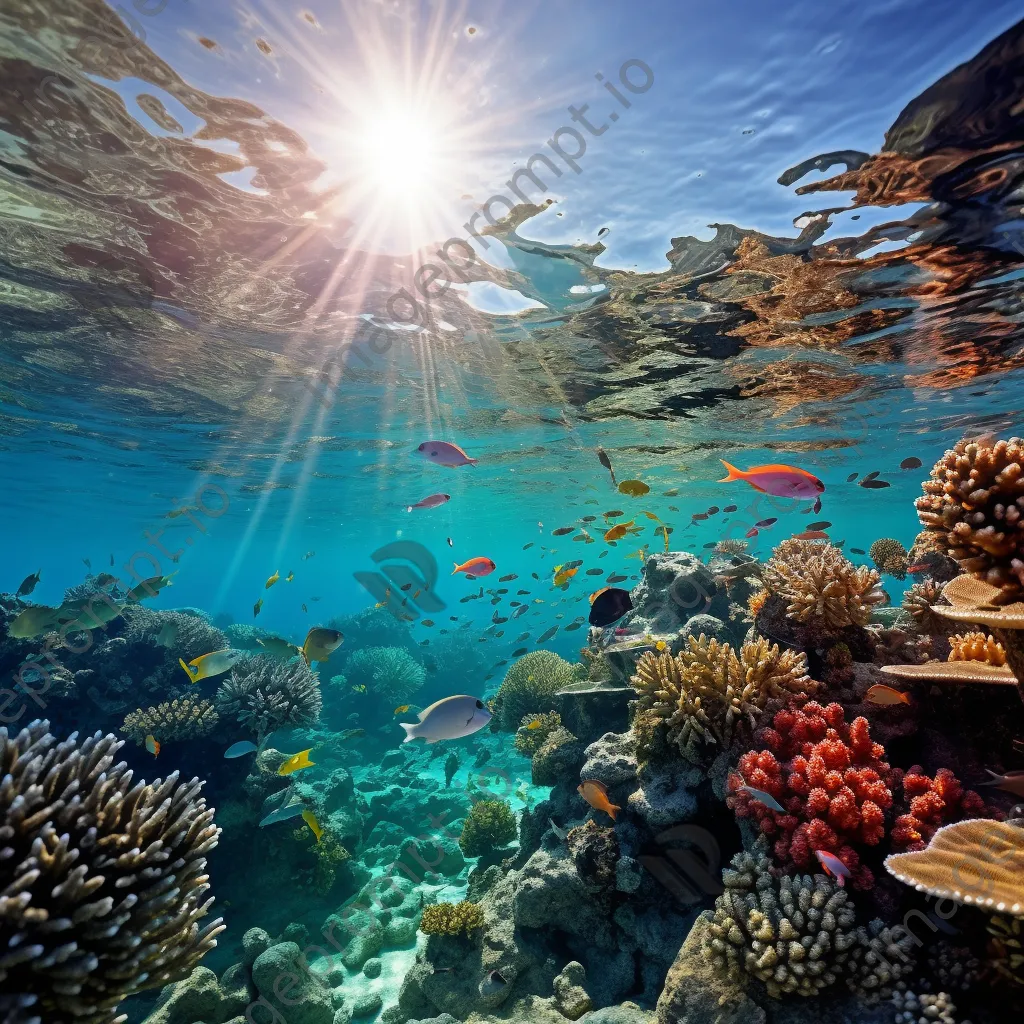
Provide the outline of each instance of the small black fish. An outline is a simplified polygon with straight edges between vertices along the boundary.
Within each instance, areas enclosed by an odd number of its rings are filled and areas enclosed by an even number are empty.
[[[869,481],[873,480],[880,475],[880,471],[873,471],[865,475],[864,480]]]
[[[596,517],[592,515],[589,515],[582,517],[581,521],[585,523],[589,523],[595,521]]]
[[[762,529],[767,528],[773,525],[778,521],[777,517],[772,517],[760,521],[755,524],[755,528]]]
[[[40,575],[41,569],[25,578],[20,585],[15,596],[27,596],[31,594],[40,580]]]
[[[499,578],[499,582],[508,582],[517,579],[517,574],[512,573]]]
[[[883,480],[865,478],[864,480],[860,481],[860,486],[870,489],[890,488],[890,483]]]
[[[598,575],[602,575],[603,570],[595,567],[586,571],[586,575],[592,575],[590,576]]]
[[[851,547],[851,553],[862,555],[866,554],[864,550],[859,548]]]
[[[813,506],[813,514],[819,514],[822,506],[820,494],[815,499]]]
[[[826,530],[832,526],[831,522],[827,521],[821,521],[812,523],[807,526],[807,530]]]
[[[709,542],[704,544],[703,546],[705,549],[714,548],[716,547],[718,542]]]
[[[446,538],[448,546],[453,548],[453,541],[451,537],[450,536]]]
[[[534,542],[529,542],[523,546],[523,550],[527,550],[532,547],[534,546]]]
[[[567,526],[559,528],[552,531],[552,536],[564,536],[575,532],[576,528],[575,526]]]
[[[626,578],[626,576],[621,574],[616,574],[608,577],[608,583],[616,583],[624,581]]]
[[[566,625],[565,628],[566,631],[572,631],[580,628],[583,623],[577,622],[573,622],[573,623]]]
[[[848,476],[847,481],[848,483],[852,482],[856,480],[859,474],[856,471]]]
[[[539,576],[536,572],[531,573],[531,575],[534,579],[539,581],[540,577]]]
[[[494,592],[499,595],[503,595],[509,593],[508,588],[499,588]]]
[[[520,596],[524,596],[529,594],[530,593],[527,589],[522,589],[517,591],[517,595]]]
[[[718,506],[711,506],[707,511],[707,515],[713,515],[717,514],[721,511]]]
[[[731,513],[737,511],[737,507],[735,504],[726,506],[723,510],[726,513]]]
[[[708,515],[705,513],[701,513],[692,515],[692,521],[704,521],[708,519]]]
[[[525,647],[521,647],[514,651],[512,657],[520,657],[528,653],[529,649]]]
[[[412,582],[401,585],[400,590],[404,592],[409,591],[412,587]]]
[[[600,464],[609,471],[613,486],[617,486],[617,483],[613,468],[609,457],[602,447],[598,447],[597,453]]]
[[[110,566],[113,567],[114,563],[114,556],[112,553],[110,556]]]
[[[91,570],[92,566],[91,565],[91,561],[87,558],[83,558],[82,562],[86,565],[87,569]]]
[[[559,627],[556,625],[551,627],[537,638],[537,643],[542,643],[553,637],[557,632]]]
[[[911,470],[920,468],[922,465],[922,461],[916,457],[909,457],[900,462],[900,468],[904,470]]]

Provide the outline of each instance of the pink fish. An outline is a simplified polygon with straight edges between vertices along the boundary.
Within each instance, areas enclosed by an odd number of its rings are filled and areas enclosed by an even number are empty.
[[[494,561],[486,557],[480,556],[471,559],[460,565],[456,562],[452,574],[462,572],[466,574],[468,578],[473,579],[488,575],[494,571],[496,567]]]
[[[444,493],[435,493],[424,498],[412,505],[407,506],[407,512],[411,512],[415,509],[430,509],[435,508],[445,503],[450,500],[451,495]]]
[[[834,855],[826,851],[816,850],[813,852],[828,876],[835,878],[836,882],[839,887],[844,887],[846,878],[850,877],[850,871],[842,861]]]
[[[745,537],[750,538],[758,536],[759,531],[756,527],[752,527],[746,532]]]
[[[415,454],[433,463],[449,467],[458,467],[466,465],[475,465],[478,460],[471,458],[457,445],[442,441],[434,440],[424,442],[419,445]]]
[[[824,491],[825,486],[820,480],[804,470],[784,464],[770,464],[752,467],[746,471],[738,469],[724,460],[720,460],[727,471],[727,476],[718,482],[729,482],[737,480],[744,480],[757,490],[770,495],[782,497],[812,498]]]

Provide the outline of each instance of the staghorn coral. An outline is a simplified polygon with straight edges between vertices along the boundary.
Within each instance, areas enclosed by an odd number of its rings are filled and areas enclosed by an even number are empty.
[[[524,716],[554,711],[558,705],[557,691],[569,685],[586,679],[587,671],[583,666],[571,664],[552,652],[540,650],[525,655],[510,666],[493,702],[494,721],[491,726],[497,731],[516,731]]]
[[[904,594],[902,606],[911,615],[919,630],[926,635],[947,636],[949,631],[948,622],[934,610],[934,606],[939,603],[943,592],[943,585],[930,578],[911,585]]]
[[[1006,665],[1006,652],[1002,645],[991,636],[979,631],[953,635],[950,639],[951,650],[948,659],[950,661],[976,661],[999,667]]]
[[[562,720],[558,712],[550,712],[537,715],[528,715],[523,718],[520,727],[517,731],[514,743],[516,750],[525,756],[532,758],[552,733],[562,727]]]
[[[897,879],[921,892],[1017,917],[1024,917],[1024,827],[981,817],[943,826],[936,831],[925,849],[891,855],[885,859],[885,868]]]
[[[842,706],[834,703],[824,707],[813,701],[798,709],[782,709],[774,715],[771,728],[761,728],[758,738],[763,747],[740,756],[737,770],[727,778],[727,804],[739,818],[753,818],[764,836],[773,842],[774,859],[786,870],[805,870],[816,866],[815,849],[831,852],[844,862],[851,873],[851,886],[868,890],[874,882],[871,871],[861,864],[856,847],[878,845],[884,837],[885,811],[893,805],[892,789],[899,777],[884,759],[885,749],[872,741],[867,720],[859,717],[847,726]],[[739,789],[745,785],[767,792],[785,809],[779,813]]]
[[[753,592],[748,599],[747,606],[751,621],[756,621],[756,619],[764,607],[765,603],[770,595],[768,590],[763,589]]]
[[[845,892],[823,875],[774,876],[765,856],[739,853],[722,875],[724,892],[718,897],[705,940],[705,952],[720,973],[740,982],[745,974],[763,981],[773,999],[789,994],[811,997],[835,983],[852,968],[858,940],[854,909]]]
[[[901,979],[913,972],[917,964],[911,952],[917,941],[902,924],[890,929],[881,920],[875,919],[865,928],[858,928],[858,947],[855,952],[855,965],[847,979],[847,986],[864,1002],[870,1005],[892,997],[895,987],[901,983]]]
[[[459,844],[464,854],[469,857],[481,856],[489,858],[509,845],[516,837],[517,832],[515,815],[509,803],[503,800],[479,800],[474,804],[465,820],[459,840]]]
[[[423,910],[419,929],[426,935],[469,936],[476,930],[482,927],[484,922],[484,914],[482,908],[476,903],[465,900],[455,904],[446,902],[426,906]]]
[[[1024,444],[1019,438],[997,441],[991,438],[975,440],[961,440],[936,463],[923,487],[924,494],[915,503],[922,526],[938,536],[948,554],[956,560],[964,571],[998,588],[1000,604],[1019,599],[1024,593]]]
[[[915,765],[905,773],[902,780],[903,794],[909,804],[907,812],[897,817],[890,835],[893,850],[919,850],[925,847],[940,826],[955,821],[987,815],[989,811],[981,797],[974,791],[964,789],[952,771],[941,767],[933,779],[924,774],[921,766]]]
[[[216,693],[215,704],[220,714],[234,718],[258,736],[264,736],[280,727],[308,725],[319,720],[322,702],[318,677],[300,660],[287,663],[268,655],[248,655],[239,659],[232,668],[231,674],[221,685]]]
[[[871,545],[868,554],[877,569],[881,572],[887,573],[901,580],[905,578],[909,564],[907,551],[900,542],[892,538],[880,538]]]
[[[813,692],[816,685],[808,676],[806,658],[802,653],[782,649],[762,638],[743,645],[737,655],[730,645],[706,639],[702,633],[697,639],[691,635],[678,655],[646,653],[639,660],[631,684],[640,696],[639,707],[664,720],[670,737],[682,753],[691,757],[697,754],[700,743],[730,745],[736,724],[746,720],[753,730],[758,715],[769,699]]]
[[[48,722],[35,722],[15,736],[0,728],[0,805],[5,809],[0,834],[0,1000],[8,1024],[116,1024],[116,1006],[129,995],[185,978],[212,947],[223,926],[220,919],[201,925],[214,900],[203,898],[208,889],[205,855],[216,846],[220,830],[200,793],[202,782],[179,783],[177,772],[152,784],[132,783],[132,772],[114,760],[123,743],[110,734],[60,742],[48,732]]]
[[[998,975],[1014,984],[1024,986],[1024,919],[996,914],[990,917],[987,928],[990,937],[988,963]]]
[[[767,589],[781,596],[787,603],[787,615],[802,624],[817,623],[833,633],[849,625],[867,625],[875,606],[885,603],[886,597],[880,586],[880,578],[876,570],[865,566],[856,567],[844,557],[839,549],[827,542],[789,539],[777,546],[765,567],[764,579]]]
[[[211,701],[192,696],[186,696],[145,709],[138,709],[126,716],[121,731],[140,745],[144,744],[146,735],[151,734],[162,743],[175,740],[200,738],[212,731],[220,719]]]
[[[345,674],[350,685],[365,685],[368,692],[375,695],[389,705],[406,704],[420,689],[426,680],[426,670],[402,647],[365,647],[352,651],[345,663]]]

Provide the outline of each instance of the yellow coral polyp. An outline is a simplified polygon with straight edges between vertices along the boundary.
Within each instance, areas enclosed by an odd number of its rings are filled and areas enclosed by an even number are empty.
[[[983,632],[978,631],[955,635],[950,638],[951,650],[947,661],[972,661],[981,662],[998,667],[1006,665],[1006,653],[1004,647],[993,637]]]
[[[484,912],[478,904],[468,901],[462,901],[456,904],[446,902],[430,905],[423,909],[420,925],[420,930],[426,935],[468,936],[474,931],[482,927],[484,922]]]

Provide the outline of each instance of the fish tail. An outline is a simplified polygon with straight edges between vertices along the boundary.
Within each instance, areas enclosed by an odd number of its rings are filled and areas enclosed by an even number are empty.
[[[471,458],[467,457],[467,464],[474,466],[478,463],[479,460],[475,458]]]
[[[741,480],[746,478],[745,472],[732,465],[724,460],[720,460],[727,471],[727,476],[717,482],[731,482],[737,480]]]
[[[617,813],[622,810],[621,806],[609,804],[608,812],[613,820],[613,821],[617,819]]]
[[[194,682],[195,678],[192,673],[188,666],[183,660],[184,659],[179,658],[179,663],[188,676],[190,681]]]
[[[456,574],[459,571],[460,567],[458,563],[453,563],[454,567],[452,573],[452,575]]]
[[[419,724],[419,722],[415,723],[398,723],[406,731],[406,735],[402,742],[407,743],[418,737],[415,731]]]
[[[980,783],[977,785],[990,786],[998,786],[1004,781],[1002,776],[995,772],[989,769],[984,769],[991,778],[990,779]]]

